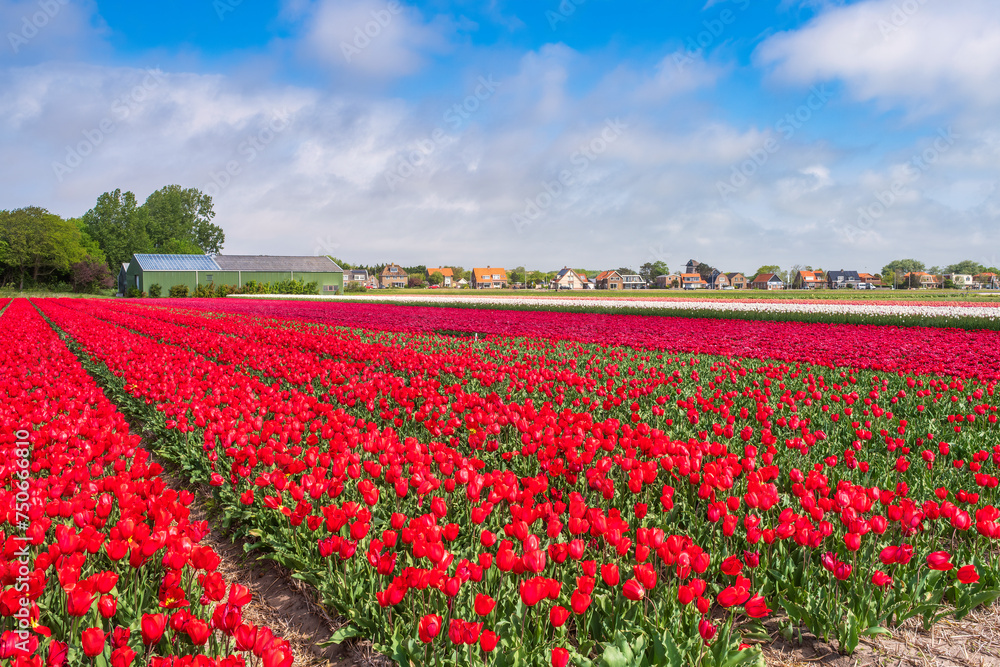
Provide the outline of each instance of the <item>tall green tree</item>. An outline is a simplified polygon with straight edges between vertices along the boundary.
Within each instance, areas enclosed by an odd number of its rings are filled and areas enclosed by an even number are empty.
[[[149,217],[148,210],[139,205],[132,191],[123,193],[117,190],[102,194],[98,199],[95,207],[84,214],[83,221],[90,237],[96,240],[105,254],[108,265],[113,275],[117,275],[122,263],[128,262],[132,254],[150,252],[153,248],[148,235]]]
[[[0,249],[3,253],[1,260],[6,267],[8,278],[18,280],[20,289],[24,289],[24,278],[30,275],[36,285],[43,279],[57,273],[67,273],[72,265],[88,256],[84,236],[77,221],[64,219],[40,207],[28,207],[9,211],[0,211]]]
[[[747,275],[748,280],[752,280],[756,277],[762,274],[767,273],[772,273],[781,276],[782,272],[778,265],[764,265],[759,268],[753,275]]]
[[[171,252],[168,247],[175,249],[180,248],[189,250],[188,254],[208,253],[215,254],[221,252],[225,239],[224,231],[212,222],[214,215],[212,197],[195,188],[183,188],[177,184],[164,187],[148,196],[144,205],[149,217],[147,232],[153,249],[159,252]],[[194,248],[198,248],[193,252],[189,251]]]
[[[945,268],[944,272],[948,274],[969,275],[976,275],[984,272],[985,268],[983,265],[971,260],[965,260],[956,264],[950,265]]]
[[[889,272],[894,273],[901,281],[904,275],[908,273],[924,271],[926,267],[924,263],[914,259],[899,259],[889,263],[882,268],[881,273],[884,275]]]
[[[657,260],[653,262],[647,262],[641,265],[638,273],[649,286],[654,286],[657,277],[661,275],[669,275],[669,268],[665,262]]]

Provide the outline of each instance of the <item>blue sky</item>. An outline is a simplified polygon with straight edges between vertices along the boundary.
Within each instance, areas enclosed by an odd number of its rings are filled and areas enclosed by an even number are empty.
[[[891,259],[913,256],[931,265],[970,259],[996,266],[1000,216],[1000,19],[993,0],[724,0],[661,2],[574,1],[210,0],[146,3],[75,0],[0,1],[0,139],[6,159],[0,172],[0,208],[40,205],[68,217],[83,214],[104,190],[133,190],[140,199],[167,183],[200,188],[215,197],[216,221],[227,231],[227,253],[333,254],[355,262],[610,268],[661,259],[675,269],[692,256],[726,270],[750,271],[765,263],[876,271]]]

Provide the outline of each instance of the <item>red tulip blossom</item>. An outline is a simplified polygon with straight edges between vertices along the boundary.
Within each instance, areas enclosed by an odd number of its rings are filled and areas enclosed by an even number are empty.
[[[951,556],[948,552],[942,551],[929,553],[926,559],[927,565],[931,570],[947,571],[953,569],[953,564],[950,562]]]
[[[82,647],[84,652],[87,657],[93,658],[103,653],[106,640],[104,632],[99,628],[90,628],[83,631],[81,637]]]
[[[957,580],[964,584],[972,584],[977,582],[980,578],[975,565],[971,564],[958,568],[957,573]]]

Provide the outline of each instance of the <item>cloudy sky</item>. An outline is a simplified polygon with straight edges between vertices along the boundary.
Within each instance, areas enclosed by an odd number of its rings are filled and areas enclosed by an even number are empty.
[[[170,183],[211,193],[229,253],[331,254],[356,262],[609,268],[663,259],[673,270],[692,256],[726,270],[751,271],[765,263],[876,271],[892,258],[915,257],[933,266],[965,259],[1000,265],[1000,17],[995,0],[673,0],[669,2],[605,0],[180,0],[165,2],[70,0],[0,0],[0,147],[0,209],[38,204],[64,216],[80,216],[105,190],[132,190],[140,199]]]

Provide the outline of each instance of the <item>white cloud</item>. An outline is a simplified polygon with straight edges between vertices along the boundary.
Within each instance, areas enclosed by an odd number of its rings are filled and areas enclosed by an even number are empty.
[[[110,32],[98,13],[95,0],[0,0],[0,64],[6,64],[23,66],[51,59],[71,60],[77,58],[97,55],[105,50],[104,40]]]
[[[355,72],[360,76],[400,77],[417,71],[426,63],[428,56],[446,52],[451,49],[450,40],[457,27],[450,18],[439,15],[428,20],[416,9],[397,0],[318,0],[307,5],[298,2],[294,9],[285,8],[290,14],[304,16],[306,31],[302,44],[304,54],[328,68],[340,71]]]
[[[776,75],[783,80],[806,84],[817,81],[843,80],[858,99],[913,106],[920,112],[929,112],[967,107],[995,107],[1000,101],[1000,88],[995,84],[1000,77],[1000,15],[994,0],[963,0],[959,2],[942,2],[934,0],[867,0],[846,6],[831,7],[802,28],[773,36],[760,46],[756,54],[758,63],[773,67]]]

